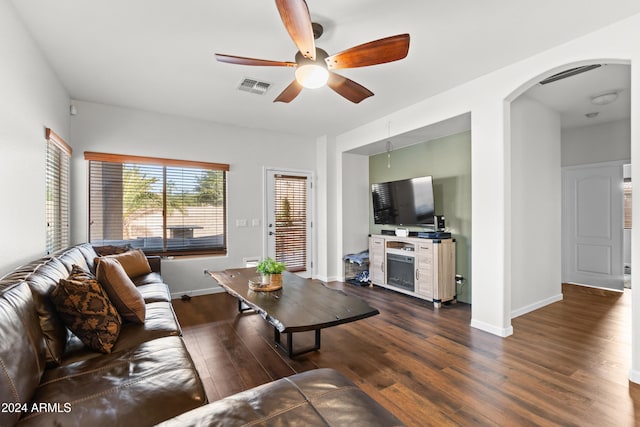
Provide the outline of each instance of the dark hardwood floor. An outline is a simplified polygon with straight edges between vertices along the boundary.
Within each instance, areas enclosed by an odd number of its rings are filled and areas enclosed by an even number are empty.
[[[614,293],[563,284],[564,300],[512,320],[514,335],[503,339],[470,327],[471,307],[462,303],[447,305],[437,311],[430,303],[376,287],[361,287],[336,282],[328,285],[361,297],[380,310],[381,315],[322,330],[322,350],[290,359],[273,346],[273,328],[259,316],[251,313],[238,314],[236,300],[225,293],[195,297],[188,301],[174,300],[174,307],[183,329],[185,340],[204,382],[210,401],[292,374],[320,367],[330,367],[339,370],[409,426],[629,426],[640,425],[640,386],[629,382],[631,293]],[[312,341],[313,335],[296,337],[296,345]]]

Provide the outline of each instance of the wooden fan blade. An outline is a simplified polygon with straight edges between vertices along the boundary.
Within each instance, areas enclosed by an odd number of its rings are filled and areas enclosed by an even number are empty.
[[[362,67],[395,61],[405,58],[408,53],[410,38],[410,34],[402,34],[377,40],[353,47],[325,59],[329,69],[338,69]]]
[[[374,95],[373,93],[363,86],[350,79],[342,76],[336,73],[330,72],[329,81],[328,79],[327,85],[337,93],[350,101],[354,103],[358,103],[367,98]]]
[[[303,86],[299,84],[295,79],[273,102],[281,102],[288,103],[292,101],[292,100],[296,98],[303,88]]]
[[[315,44],[311,20],[307,4],[304,0],[276,0],[277,7],[285,27],[296,46],[303,56],[310,59],[315,60],[316,54]]]
[[[251,58],[229,55],[215,53],[216,61],[242,65],[259,66],[274,66],[295,67],[298,65],[294,62],[288,62],[267,60]]]

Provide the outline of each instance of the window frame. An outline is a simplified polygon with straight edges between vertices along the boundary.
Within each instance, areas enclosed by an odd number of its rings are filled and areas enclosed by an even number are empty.
[[[186,168],[219,171],[223,172],[222,192],[224,198],[222,204],[223,209],[222,222],[223,235],[221,248],[210,248],[189,250],[184,248],[172,249],[168,247],[168,233],[167,215],[162,214],[162,250],[157,250],[150,248],[140,248],[148,255],[171,256],[199,256],[226,255],[228,251],[227,243],[228,231],[228,173],[230,169],[230,164],[185,160],[132,155],[92,152],[86,151],[84,155],[85,160],[89,162],[88,167],[89,174],[88,178],[89,194],[89,210],[88,214],[91,219],[91,182],[90,167],[92,161],[125,165],[123,164],[144,165],[162,167],[165,175],[167,168]],[[162,200],[162,210],[166,213],[167,196],[166,185],[163,181]],[[89,241],[91,241],[91,220],[88,223],[88,231]]]

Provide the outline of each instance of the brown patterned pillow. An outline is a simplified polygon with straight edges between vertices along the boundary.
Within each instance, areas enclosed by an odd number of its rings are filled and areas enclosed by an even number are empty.
[[[60,316],[65,324],[85,345],[94,350],[104,353],[110,353],[119,336],[122,321],[120,316],[96,278],[91,274],[74,265],[70,276],[66,279],[60,279],[58,286],[51,292],[51,298]]]

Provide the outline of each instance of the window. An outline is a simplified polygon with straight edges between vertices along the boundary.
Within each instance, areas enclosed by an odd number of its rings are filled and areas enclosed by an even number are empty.
[[[48,254],[67,247],[70,243],[69,220],[69,180],[70,158],[72,151],[71,147],[51,129],[46,128],[47,153],[46,158],[46,250]]]
[[[85,159],[89,161],[89,241],[95,245],[119,245],[128,244],[135,248],[142,248],[147,254],[172,255],[226,254],[226,173],[229,169],[229,165],[223,164],[85,152]]]

